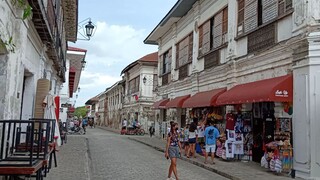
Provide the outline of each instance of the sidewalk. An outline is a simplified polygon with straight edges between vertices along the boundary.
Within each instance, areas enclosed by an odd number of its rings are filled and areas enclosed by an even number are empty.
[[[260,167],[258,163],[250,162],[233,161],[231,162],[224,161],[220,159],[216,159],[216,164],[214,165],[208,164],[204,164],[204,157],[199,155],[198,154],[197,158],[191,158],[181,157],[182,160],[186,161],[203,168],[233,180],[244,180],[251,179],[268,180],[272,179],[273,180],[287,180],[292,178],[287,177],[283,174],[277,175],[267,170]],[[126,136],[131,140],[133,140],[153,148],[159,151],[164,152],[165,148],[165,141],[155,137],[151,138],[147,135],[143,136]],[[117,133],[121,132],[118,130],[111,129],[107,127],[98,127],[100,128]]]
[[[57,152],[57,156],[58,166],[51,169],[50,172],[45,180],[75,180],[73,179],[82,180],[86,180],[90,179],[89,174],[89,164],[88,149],[87,140],[85,136],[81,135],[68,135],[68,142],[59,148],[59,152]]]

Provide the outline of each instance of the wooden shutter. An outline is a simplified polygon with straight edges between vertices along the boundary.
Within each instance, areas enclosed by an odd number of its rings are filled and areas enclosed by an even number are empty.
[[[223,11],[221,11],[221,12],[214,16],[214,23],[213,27],[214,25],[213,32],[213,48],[215,48],[221,46],[222,42],[222,25],[223,15]]]
[[[244,19],[244,32],[248,32],[254,29],[258,26],[258,0],[245,0],[245,4]]]
[[[207,21],[207,22],[203,24],[203,34],[202,49],[202,53],[204,54],[210,51],[210,21]]]
[[[199,56],[201,56],[203,55],[202,49],[203,43],[203,26],[200,26],[198,30],[199,30],[199,54],[198,52]]]
[[[238,25],[237,29],[238,35],[242,34],[244,31],[244,17],[245,1],[243,0],[238,0]]]
[[[262,3],[262,19],[263,23],[266,23],[278,17],[278,0],[263,0]]]
[[[159,63],[159,68],[160,66],[159,70],[159,73],[157,74],[162,75],[163,73],[163,55],[161,55],[160,58]]]
[[[177,43],[176,46],[176,63],[175,68],[178,69],[179,67],[179,60],[180,58],[179,53],[180,55],[179,48],[179,43]]]
[[[171,72],[171,68],[172,56],[172,49],[169,49],[168,53],[168,57],[167,68],[167,72]]]
[[[225,8],[223,11],[223,15],[222,30],[222,44],[226,43],[228,40],[227,41],[228,37],[227,39],[228,31],[228,8]]]
[[[37,82],[36,96],[35,101],[34,114],[34,118],[44,118],[44,116],[43,103],[45,98],[48,94],[50,90],[50,81],[47,79],[39,79]]]
[[[189,35],[188,40],[189,38],[188,51],[188,62],[192,62],[193,56],[193,32]]]

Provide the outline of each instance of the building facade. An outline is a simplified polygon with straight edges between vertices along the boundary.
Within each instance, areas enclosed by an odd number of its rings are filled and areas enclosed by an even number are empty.
[[[121,123],[124,117],[123,114],[123,101],[125,85],[125,81],[123,80],[116,82],[115,84],[107,89],[106,94],[108,100],[107,105],[107,118],[106,120],[107,124],[105,124],[109,127],[116,129],[120,129],[121,127]]]
[[[2,1],[0,5],[0,86],[1,90],[0,95],[0,119],[28,119],[34,117],[37,93],[36,92],[38,79],[46,79],[50,81],[50,94],[55,95],[59,94],[61,84],[66,80],[66,57],[67,41],[75,42],[77,38],[77,31],[78,5],[77,0],[62,1],[58,0],[54,1],[50,0],[46,1],[30,0],[30,5],[32,9],[33,16],[23,17],[23,8],[19,7],[11,1]],[[42,106],[43,98],[39,105]],[[24,6],[29,6],[27,2]]]
[[[105,125],[106,107],[105,108],[106,102],[106,92],[103,92],[99,94],[98,98],[99,100],[98,113],[97,117],[96,122],[97,125],[101,126]]]
[[[159,83],[157,101],[154,106],[160,110],[155,111],[159,116],[159,122],[173,120],[178,121],[181,125],[185,125],[184,115],[188,121],[207,110],[202,108],[202,112],[191,112],[191,110],[200,106],[223,106],[223,112],[246,110],[252,112],[255,107],[261,107],[272,111],[274,116],[281,118],[289,118],[292,124],[291,139],[294,147],[293,164],[292,168],[296,171],[297,177],[310,178],[320,177],[319,165],[320,155],[316,153],[320,147],[315,140],[319,133],[319,122],[317,118],[320,114],[315,108],[319,106],[320,100],[318,95],[320,91],[319,66],[320,42],[316,39],[320,38],[319,28],[320,24],[319,1],[315,0],[308,1],[276,0],[267,1],[259,0],[216,1],[206,0],[179,0],[145,40],[145,44],[154,44],[159,46],[159,58],[158,67]],[[270,83],[270,87],[276,85],[280,78],[283,83],[289,83],[282,87],[287,89],[274,89],[270,92],[276,98],[251,99],[257,92],[248,95],[244,91],[237,100],[235,93],[243,87],[250,92],[250,87],[254,82],[254,85]],[[266,121],[253,121],[267,129]],[[286,106],[291,106],[294,112],[287,111]],[[190,96],[194,103],[187,100],[186,96]],[[165,105],[173,100],[170,107]],[[227,97],[223,93],[234,96]],[[264,91],[267,87],[258,90]],[[208,104],[204,97],[209,99]],[[199,102],[193,97],[198,97]],[[264,134],[269,130],[263,130]]]
[[[144,129],[147,130],[150,125],[154,122],[154,112],[152,109],[152,105],[154,102],[155,93],[155,89],[157,82],[157,75],[158,53],[156,52],[147,55],[135,61],[122,70],[121,74],[123,75],[125,82],[125,93],[123,97],[124,98],[122,114],[124,119],[125,117],[131,125],[136,118],[139,121]]]
[[[66,79],[65,83],[62,84],[62,87],[59,95],[60,97],[60,118],[62,122],[67,122],[67,119],[74,117],[71,115],[69,118],[68,113],[73,113],[74,105],[71,101],[71,98],[77,98],[77,94],[75,97],[74,95],[78,90],[81,73],[83,69],[83,62],[86,56],[87,50],[73,47],[68,47],[67,55],[66,60]]]

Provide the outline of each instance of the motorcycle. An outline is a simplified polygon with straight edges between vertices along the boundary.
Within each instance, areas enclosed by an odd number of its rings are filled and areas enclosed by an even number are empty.
[[[85,134],[84,129],[79,126],[74,126],[74,127],[69,129],[68,134],[78,134],[82,135]]]
[[[143,126],[141,126],[136,128],[132,127],[127,127],[126,129],[122,129],[120,133],[121,133],[121,135],[143,135],[141,136],[145,135],[145,130],[141,127]]]

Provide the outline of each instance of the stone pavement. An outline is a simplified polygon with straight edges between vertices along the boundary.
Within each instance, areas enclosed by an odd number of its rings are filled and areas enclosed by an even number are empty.
[[[127,137],[97,128],[94,129],[88,128],[86,135],[69,135],[67,144],[63,145],[57,155],[58,159],[58,167],[51,169],[51,170],[46,179],[53,180],[163,180],[167,179],[167,173],[170,161],[166,159],[162,153],[135,141],[129,140]],[[181,180],[207,180],[209,179],[222,180],[228,179],[217,174],[184,161],[178,159],[178,172]]]
[[[196,159],[183,157],[181,159],[216,173],[233,180],[246,180],[251,179],[268,180],[272,179],[273,180],[285,180],[292,179],[283,174],[278,175],[268,171],[260,167],[259,164],[252,162],[245,162],[235,161],[229,162],[218,159],[216,159],[216,165],[204,164],[204,157],[198,155]],[[164,152],[165,146],[165,141],[155,137],[151,138],[147,135],[143,136],[126,136],[130,139],[138,142],[153,148],[159,151]],[[105,127],[99,127],[106,130],[111,131],[115,133],[119,133],[119,130],[115,130]]]
[[[45,179],[46,180],[89,180],[88,148],[86,136],[78,135],[68,135],[67,143],[60,147],[60,149],[57,153],[58,168],[53,166],[49,173]]]

